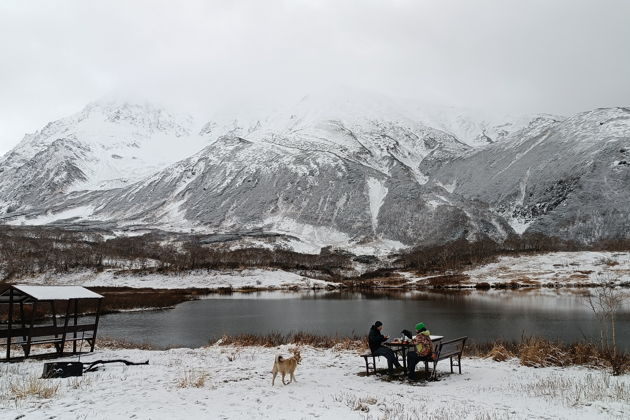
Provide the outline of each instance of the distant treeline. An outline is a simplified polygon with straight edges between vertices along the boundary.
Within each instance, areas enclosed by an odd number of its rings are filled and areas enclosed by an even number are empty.
[[[402,267],[423,272],[457,270],[495,261],[497,257],[503,255],[563,251],[623,251],[630,250],[630,240],[625,239],[601,241],[597,243],[588,245],[573,241],[568,241],[555,237],[551,237],[540,234],[525,234],[521,236],[514,235],[500,244],[488,238],[472,242],[464,239],[456,240],[442,245],[432,246],[417,246],[400,257],[399,263]]]
[[[515,236],[500,244],[488,239],[471,242],[463,239],[436,246],[414,248],[393,258],[382,261],[372,257],[356,256],[349,253],[325,248],[317,255],[299,253],[286,250],[274,250],[263,248],[253,248],[230,250],[223,244],[206,244],[196,235],[179,235],[174,239],[159,233],[151,233],[140,236],[117,237],[108,239],[100,233],[82,232],[42,226],[21,227],[0,226],[0,281],[43,272],[66,272],[77,269],[93,269],[97,271],[109,268],[162,272],[176,272],[201,269],[273,268],[313,273],[329,279],[340,279],[353,276],[351,269],[356,260],[372,267],[360,277],[387,276],[389,272],[399,269],[410,269],[423,272],[456,270],[492,261],[499,255],[538,252],[590,250],[605,250],[618,251],[630,249],[630,241],[624,240],[601,242],[590,246],[539,235]]]
[[[4,280],[25,275],[49,272],[66,272],[80,268],[99,270],[111,268],[148,270],[162,272],[204,269],[273,268],[289,270],[314,271],[324,273],[330,276],[351,266],[351,260],[346,253],[324,252],[316,255],[304,254],[286,250],[272,250],[264,248],[251,248],[230,250],[223,246],[202,243],[197,236],[192,235],[170,241],[158,234],[148,234],[140,236],[129,236],[104,239],[101,234],[79,232],[49,227],[22,227],[0,226],[0,272]]]

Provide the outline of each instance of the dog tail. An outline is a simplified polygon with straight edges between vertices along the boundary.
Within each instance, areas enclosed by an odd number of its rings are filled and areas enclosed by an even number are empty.
[[[277,363],[283,361],[283,359],[282,355],[277,355],[275,359],[276,364]]]

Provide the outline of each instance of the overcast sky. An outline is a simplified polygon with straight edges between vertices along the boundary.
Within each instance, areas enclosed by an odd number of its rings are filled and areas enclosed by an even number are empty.
[[[630,105],[630,1],[624,0],[406,0],[308,1],[304,0],[200,1],[45,1],[1,0],[0,13],[0,155],[20,141],[24,133],[36,131],[49,121],[77,112],[87,103],[107,95],[156,102],[176,111],[205,115],[223,107],[237,107],[241,104],[264,106],[287,96],[301,95],[317,89],[340,85],[356,87],[390,95],[499,112],[544,112],[568,114],[597,107]]]

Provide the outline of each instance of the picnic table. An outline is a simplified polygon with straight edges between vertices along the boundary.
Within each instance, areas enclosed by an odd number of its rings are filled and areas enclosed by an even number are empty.
[[[391,348],[397,353],[400,352],[402,357],[404,372],[407,373],[407,357],[406,357],[408,349],[415,347],[412,340],[408,340],[403,341],[398,338],[387,341],[382,344]],[[445,336],[433,335],[429,336],[433,343],[437,343],[441,341]]]

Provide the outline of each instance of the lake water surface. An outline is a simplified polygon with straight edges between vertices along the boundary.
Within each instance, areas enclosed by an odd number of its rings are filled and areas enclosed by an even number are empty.
[[[333,292],[263,292],[247,294],[210,295],[203,299],[182,303],[169,310],[118,313],[103,316],[98,334],[137,343],[145,343],[159,348],[203,346],[225,334],[282,332],[286,333],[298,331],[335,335],[366,334],[371,324],[378,319],[384,323],[384,333],[398,337],[402,329],[412,330],[415,323],[421,321],[426,323],[432,333],[454,338],[465,335],[478,342],[498,339],[517,340],[524,335],[533,335],[570,342],[598,337],[599,325],[588,307],[582,291],[560,291],[535,289],[527,291],[461,291],[449,293],[415,292],[400,294]],[[630,350],[630,308],[624,308],[617,325],[619,345]]]

